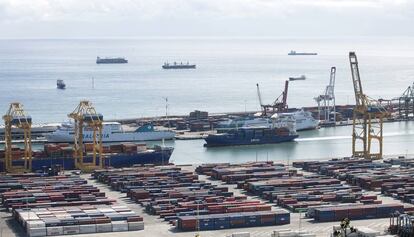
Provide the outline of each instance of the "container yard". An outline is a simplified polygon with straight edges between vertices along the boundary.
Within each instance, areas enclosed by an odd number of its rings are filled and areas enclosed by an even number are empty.
[[[33,237],[45,234],[78,233],[87,236],[99,236],[95,234],[85,234],[90,231],[100,232],[106,230],[117,231],[118,236],[146,236],[150,235],[163,236],[178,236],[189,237],[198,232],[203,236],[226,236],[239,232],[247,232],[254,236],[269,236],[279,229],[319,236],[327,232],[332,232],[332,227],[340,222],[343,217],[351,218],[352,222],[381,232],[389,226],[390,218],[388,214],[395,210],[409,213],[411,206],[405,206],[398,200],[346,183],[338,179],[310,172],[273,162],[251,162],[239,164],[209,164],[196,166],[150,166],[127,168],[97,170],[91,174],[77,175],[62,175],[51,177],[41,177],[37,175],[16,175],[4,176],[1,187],[1,197],[5,211],[0,213],[8,221],[0,224],[7,227],[2,231],[11,231],[18,236],[25,236],[26,231],[31,231]],[[285,180],[294,192],[289,192],[288,188],[275,180]],[[29,229],[25,223],[34,221]],[[127,227],[131,232],[122,232]],[[18,225],[11,228],[12,222]],[[302,182],[306,185],[295,185]]]
[[[125,206],[117,204],[116,200],[107,198],[104,193],[92,185],[87,184],[87,180],[75,175],[44,176],[33,174],[25,175],[8,175],[0,177],[1,189],[0,198],[3,206],[12,216],[14,220],[26,233],[29,237],[42,236],[73,235],[78,234],[112,232],[133,231],[144,230],[144,225],[143,218]]]
[[[156,215],[173,225],[178,231],[212,230],[247,227],[290,224],[290,219],[289,212],[282,210],[272,211],[272,206],[259,201],[249,201],[246,196],[236,196],[225,187],[219,187],[210,183],[199,180],[197,175],[190,171],[184,171],[180,168],[175,166],[164,166],[166,167],[135,168],[119,170],[96,171],[92,174],[94,178],[110,186],[116,190],[127,193],[127,197],[143,207],[148,214]]]

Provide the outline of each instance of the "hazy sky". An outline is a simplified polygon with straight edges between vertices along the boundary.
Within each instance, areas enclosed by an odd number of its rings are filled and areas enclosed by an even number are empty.
[[[358,36],[414,36],[414,0],[0,0],[0,38],[53,38],[112,37],[179,36],[267,36],[286,37],[297,36],[301,37]]]

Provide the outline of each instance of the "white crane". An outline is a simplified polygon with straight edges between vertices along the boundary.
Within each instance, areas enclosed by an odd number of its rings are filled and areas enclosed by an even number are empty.
[[[328,86],[326,86],[325,92],[324,94],[314,98],[318,105],[318,110],[319,118],[320,120],[322,115],[323,115],[323,119],[320,124],[334,124],[336,121],[336,114],[335,105],[336,107],[334,89],[335,85],[336,67],[331,67],[330,77],[330,81]]]

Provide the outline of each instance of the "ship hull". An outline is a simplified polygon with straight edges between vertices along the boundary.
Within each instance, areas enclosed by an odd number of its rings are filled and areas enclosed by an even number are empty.
[[[160,150],[152,150],[148,151],[129,154],[105,154],[105,167],[109,167],[109,166],[117,168],[126,167],[130,167],[134,165],[154,164],[157,165],[168,164],[174,148],[164,148]],[[32,171],[45,170],[43,169],[57,165],[63,166],[64,170],[71,170],[76,169],[75,165],[75,161],[73,157],[46,157],[42,158],[32,158]],[[23,160],[14,160],[12,165],[23,165]],[[92,162],[92,156],[84,157],[84,162]],[[0,171],[4,171],[4,163],[0,161]],[[97,165],[100,163],[97,161]]]
[[[205,137],[206,144],[203,146],[208,147],[230,146],[247,145],[270,144],[274,144],[278,143],[294,141],[293,140],[298,137],[298,135],[272,136],[274,137],[248,138],[250,137],[245,138],[241,138],[229,137],[225,135],[211,135],[206,138]]]
[[[96,63],[99,64],[123,64],[128,63],[128,60],[124,58],[103,58],[97,57]]]
[[[196,67],[196,65],[173,65],[167,66],[163,65],[162,68],[165,69],[195,69]]]

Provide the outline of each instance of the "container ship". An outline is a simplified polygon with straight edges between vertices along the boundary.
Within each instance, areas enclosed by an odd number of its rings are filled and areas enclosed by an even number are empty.
[[[299,55],[310,56],[314,56],[319,54],[315,53],[311,53],[301,52],[297,52],[293,50],[292,50],[287,54],[291,56],[297,56],[295,55],[301,56]]]
[[[171,131],[167,130],[155,130],[153,124],[147,124],[140,127],[134,131],[128,132],[129,131],[124,131],[121,124],[117,122],[103,122],[102,137],[102,142],[128,142],[143,141],[168,140],[175,138],[175,133]],[[70,122],[66,123],[62,123],[54,132],[45,134],[44,135],[47,141],[53,143],[72,143],[74,140],[74,124]],[[86,127],[83,130],[83,138],[84,142],[93,142],[93,131]]]
[[[277,119],[272,121],[272,126],[264,126],[244,127],[228,130],[227,132],[208,135],[205,139],[206,142],[205,147],[231,146],[240,145],[272,144],[277,143],[293,141],[294,139],[298,137],[295,126],[295,118],[291,115],[280,115]]]
[[[104,167],[116,167],[114,168],[129,167],[136,165],[152,164],[159,165],[168,164],[174,148],[157,146],[151,147],[147,147],[146,144],[124,143],[118,144],[104,145],[103,148]],[[73,148],[70,144],[66,143],[52,144],[46,143],[43,150],[33,151],[32,154],[32,171],[38,171],[56,165],[62,166],[65,170],[71,170],[76,169]],[[21,157],[25,156],[23,150],[17,146],[13,145],[12,152],[13,165],[23,165],[24,161]],[[93,143],[84,143],[84,162],[92,162]],[[0,171],[4,171],[4,162],[5,152],[4,150],[0,150]]]
[[[182,62],[179,64],[175,62],[173,64],[165,63],[162,66],[163,69],[195,69],[196,67],[196,65],[194,64],[189,64],[189,62],[186,63],[188,64],[183,64]]]
[[[126,59],[121,57],[113,58],[103,58],[97,57],[96,62],[98,64],[119,64],[128,63],[128,59],[127,61]]]

